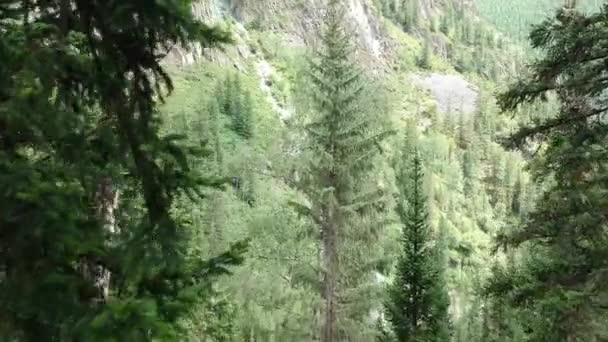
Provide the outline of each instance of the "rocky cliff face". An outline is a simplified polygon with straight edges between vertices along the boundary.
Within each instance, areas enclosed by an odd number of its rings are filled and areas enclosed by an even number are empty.
[[[231,22],[236,24],[236,36],[237,43],[244,43],[247,29],[253,29],[283,34],[288,46],[313,46],[316,35],[323,21],[324,11],[328,0],[194,0],[193,13],[203,21],[209,23]],[[396,44],[387,31],[385,20],[376,5],[377,1],[371,0],[343,0],[347,9],[347,22],[352,25],[352,29],[355,33],[360,47],[360,58],[372,65],[378,67],[388,66],[387,62],[395,57]],[[448,8],[462,8],[466,11],[475,11],[474,0],[427,0],[419,2],[420,6],[418,10],[420,21],[430,23],[432,18],[443,12]],[[217,60],[218,55],[208,54],[198,46],[193,46],[189,49],[177,49],[172,54],[169,62],[185,65],[191,64],[203,55]],[[441,42],[435,42],[435,50],[444,56]]]
[[[194,44],[191,46],[186,47],[182,46],[178,46],[173,48],[166,60],[167,63],[175,65],[190,65],[203,56],[204,52],[200,44]],[[216,0],[198,0],[193,3],[192,9],[195,16],[206,23],[215,23],[220,20],[221,16],[217,6]]]
[[[327,0],[196,0],[193,6],[194,15],[206,23],[234,22],[237,44],[246,44],[247,28],[280,33],[284,36],[288,45],[295,46],[314,46],[316,34],[323,21],[324,11]],[[348,20],[357,37],[362,59],[375,62],[376,65],[383,65],[376,63],[385,61],[391,57],[394,45],[385,30],[381,16],[371,0],[344,0],[346,3]],[[169,59],[169,63],[184,65],[192,64],[198,59],[204,56],[214,60],[220,58],[216,54],[204,51],[198,45],[187,48],[178,48],[173,51]]]
[[[235,19],[246,26],[256,26],[264,30],[279,31],[290,35],[294,43],[303,44],[314,44],[314,36],[323,20],[324,12],[327,0],[275,0],[265,1],[233,0],[230,8]],[[361,45],[371,56],[380,57],[383,53],[386,37],[383,32],[380,17],[371,0],[344,0],[347,10],[348,22],[353,23],[353,28],[356,33]]]

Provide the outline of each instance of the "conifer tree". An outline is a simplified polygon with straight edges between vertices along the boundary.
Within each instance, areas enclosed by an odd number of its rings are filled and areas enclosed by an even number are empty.
[[[441,17],[439,30],[447,36],[451,35],[450,34],[450,19],[451,19],[449,15],[444,14]]]
[[[222,113],[230,119],[229,128],[239,136],[244,139],[249,139],[253,137],[253,129],[254,111],[251,93],[243,87],[241,77],[237,72],[233,75],[228,74],[217,90],[217,97],[221,105]]]
[[[221,142],[220,123],[220,109],[218,99],[213,99],[209,102],[208,109],[209,125],[210,135],[209,139],[212,143],[214,156],[216,169],[216,175],[223,175],[223,169],[224,159],[223,150]]]
[[[369,105],[363,102],[365,81],[364,76],[352,59],[354,50],[353,39],[344,20],[345,10],[341,1],[332,0],[329,5],[324,28],[320,37],[321,46],[310,63],[310,76],[313,87],[312,101],[314,112],[307,130],[310,155],[308,170],[302,178],[300,186],[309,199],[310,206],[307,210],[320,230],[322,312],[320,337],[322,342],[333,342],[356,339],[359,333],[367,324],[365,320],[369,312],[364,300],[369,294],[358,293],[361,281],[371,278],[373,269],[367,253],[374,252],[374,239],[382,228],[382,223],[374,220],[374,213],[384,197],[372,175],[380,152],[379,143],[390,133],[383,128],[381,114],[366,110]],[[374,326],[369,326],[371,335],[375,335]],[[351,327],[346,331],[345,325]]]
[[[473,131],[474,131],[473,127],[473,122],[467,118],[465,112],[461,110],[459,114],[458,133],[458,143],[460,148],[465,149],[470,146],[472,138],[474,134]]]
[[[429,39],[425,39],[423,49],[420,56],[418,58],[417,63],[420,68],[427,69],[431,69],[432,65],[432,49],[431,44],[429,41],[430,37],[426,37]]]
[[[221,110],[223,114],[229,117],[232,117],[234,113],[234,108],[239,105],[234,102],[240,98],[240,89],[236,89],[239,85],[238,78],[238,74],[227,73],[222,82],[219,83],[217,87],[217,97],[220,104]]]
[[[398,180],[400,191],[400,197],[398,203],[398,211],[403,227],[403,234],[401,242],[401,253],[398,260],[395,279],[388,292],[388,300],[386,304],[386,310],[387,316],[399,341],[407,342],[414,341],[449,341],[449,325],[448,308],[449,302],[444,275],[444,259],[440,250],[441,244],[433,241],[428,219],[426,199],[423,193],[423,179],[422,162],[420,156],[416,153],[410,173],[403,170]]]
[[[245,139],[252,139],[254,135],[254,107],[252,97],[250,91],[245,91],[243,97],[244,95],[244,103],[243,110],[240,114],[238,118],[239,122],[237,126],[238,128],[239,135]]]
[[[403,0],[403,1],[400,7],[400,13],[398,16],[400,22],[402,26],[404,31],[411,33],[418,25],[419,7],[418,0]]]
[[[491,140],[495,133],[495,125],[494,118],[490,114],[489,106],[488,105],[488,101],[485,95],[481,94],[478,102],[477,107],[473,116],[473,127],[475,135],[479,136],[479,140],[486,142],[489,140]]]
[[[3,324],[2,339],[16,341],[180,340],[178,320],[189,312],[195,303],[202,301],[214,277],[227,272],[226,267],[240,261],[239,253],[227,253],[216,259],[190,258],[184,249],[189,240],[189,232],[173,213],[175,199],[183,192],[191,193],[193,198],[202,185],[215,185],[212,180],[199,177],[192,172],[189,161],[192,154],[178,142],[178,137],[161,135],[157,105],[172,88],[171,80],[161,65],[161,58],[173,45],[199,41],[205,45],[228,40],[227,34],[196,21],[191,11],[191,1],[171,0],[161,2],[29,1],[8,0],[0,4],[0,185],[2,192],[0,199],[0,316]]]
[[[392,10],[391,7],[393,6],[394,2],[391,0],[382,0],[381,3],[381,11],[384,17],[390,18],[392,14]]]
[[[478,166],[479,160],[478,152],[478,148],[474,146],[470,146],[472,147],[464,151],[462,165],[463,169],[464,187],[464,192],[467,197],[475,194],[476,189],[479,178],[479,173],[481,171]]]
[[[246,203],[253,207],[255,204],[257,196],[256,191],[257,193],[257,179],[255,174],[251,168],[246,174],[246,188],[243,195],[243,199],[244,199]]]
[[[519,229],[504,232],[500,238],[500,243],[515,248],[524,255],[514,264],[496,268],[487,289],[495,298],[503,299],[515,307],[531,341],[586,341],[605,340],[608,336],[605,326],[608,314],[606,310],[608,251],[606,220],[602,208],[607,208],[606,165],[607,156],[605,146],[608,139],[608,127],[604,118],[608,107],[604,96],[607,48],[596,42],[607,33],[608,6],[604,5],[599,13],[586,15],[569,8],[560,9],[555,17],[547,20],[535,28],[530,35],[532,45],[543,50],[546,54],[532,67],[532,77],[515,85],[499,99],[503,109],[514,109],[522,103],[544,98],[548,91],[555,91],[561,103],[561,110],[554,117],[523,127],[509,139],[510,146],[523,146],[529,142],[543,141],[547,145],[536,173],[543,179],[552,180],[544,192],[537,206]]]

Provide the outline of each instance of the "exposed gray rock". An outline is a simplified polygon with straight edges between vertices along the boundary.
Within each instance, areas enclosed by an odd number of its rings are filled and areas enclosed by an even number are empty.
[[[280,32],[288,37],[286,41],[295,46],[314,46],[316,37],[320,27],[323,22],[327,0],[271,0],[263,1],[233,0],[231,9],[233,17],[247,27],[254,27],[264,30]],[[344,0],[347,11],[347,22],[352,23],[352,30],[356,35],[362,58],[375,61],[372,65],[377,66],[391,54],[391,47],[393,46],[384,30],[380,16],[373,4],[373,0]]]
[[[436,100],[439,111],[445,114],[455,114],[460,113],[471,114],[475,112],[479,95],[478,88],[459,75],[433,73],[427,76],[415,75],[412,78],[414,83],[423,88],[428,90]]]

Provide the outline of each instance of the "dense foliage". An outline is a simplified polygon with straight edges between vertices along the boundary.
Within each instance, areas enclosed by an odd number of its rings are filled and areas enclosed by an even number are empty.
[[[502,2],[490,0],[475,0],[477,6],[481,14],[487,18],[503,32],[513,38],[521,41],[525,43],[528,37],[528,34],[534,24],[536,24],[542,19],[551,16],[555,10],[562,6],[577,6],[588,11],[597,11],[604,1],[598,0],[540,0],[534,1],[520,0],[504,1]]]
[[[401,175],[397,178],[400,189],[400,195],[397,208],[403,228],[401,243],[401,252],[396,268],[395,280],[388,291],[388,298],[386,306],[387,318],[390,322],[395,335],[399,341],[450,341],[448,309],[449,302],[444,275],[443,255],[445,246],[439,243],[439,239],[433,237],[429,228],[426,198],[423,193],[423,178],[422,161],[416,149],[408,151],[413,154],[411,166],[402,167]]]
[[[203,302],[213,277],[226,273],[226,266],[238,263],[240,247],[213,260],[204,260],[186,250],[190,233],[172,213],[176,198],[186,194],[196,199],[201,186],[214,186],[220,182],[202,177],[187,160],[196,150],[179,144],[179,135],[160,135],[158,113],[154,105],[172,88],[171,80],[160,64],[161,54],[174,44],[200,41],[207,45],[228,40],[227,34],[196,21],[191,13],[189,1],[100,3],[67,1],[5,1],[0,6],[0,55],[2,59],[0,93],[1,236],[0,257],[3,273],[0,283],[2,335],[10,340],[98,340],[109,338],[120,340],[179,339],[178,319],[191,311],[196,303]]]
[[[537,178],[546,184],[540,204],[529,216],[522,227],[502,236],[500,241],[511,246],[519,247],[522,257],[520,261],[496,270],[488,289],[492,295],[507,299],[518,310],[518,314],[533,340],[545,341],[556,340],[602,340],[607,337],[606,276],[607,230],[605,214],[606,200],[605,168],[606,158],[604,147],[608,133],[604,118],[606,104],[603,97],[606,70],[604,61],[608,53],[601,42],[605,33],[607,6],[599,14],[585,15],[573,9],[561,9],[555,17],[540,24],[531,33],[532,45],[544,51],[546,55],[534,65],[532,78],[522,82],[503,95],[501,103],[508,109],[540,97],[551,91],[557,94],[562,108],[554,117],[523,127],[511,137],[511,142],[518,146],[530,140],[539,140],[546,145],[542,158],[535,170]]]
[[[608,338],[606,192],[606,34],[608,6],[600,10],[597,1],[567,1],[354,0],[343,1],[291,0],[270,1],[178,0],[151,1],[12,0],[0,2],[0,340],[15,341],[346,341],[601,341]],[[532,54],[521,39],[531,25],[564,7],[531,31]],[[522,79],[496,99],[492,96],[513,78]],[[223,30],[195,20],[222,23]]]
[[[369,339],[362,328],[353,329],[357,326],[365,326],[367,316],[373,302],[361,298],[371,298],[369,284],[379,258],[376,244],[384,229],[382,213],[386,201],[377,183],[381,180],[370,177],[379,170],[380,144],[389,132],[385,130],[382,124],[384,113],[374,113],[364,106],[365,79],[352,59],[354,47],[345,22],[345,7],[337,1],[332,1],[330,5],[321,37],[322,46],[310,64],[310,76],[313,87],[312,99],[314,112],[310,121],[306,126],[310,155],[309,166],[303,171],[301,187],[311,205],[303,210],[309,213],[320,234],[321,294],[324,301],[321,312],[322,330],[320,335],[322,341]]]

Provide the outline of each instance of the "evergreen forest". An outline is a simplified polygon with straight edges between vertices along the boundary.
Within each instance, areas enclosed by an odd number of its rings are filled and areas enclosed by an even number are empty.
[[[0,0],[0,342],[186,341],[209,342],[608,342],[608,2],[593,0]]]

